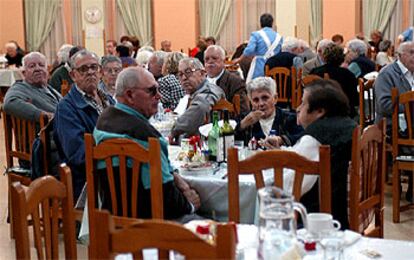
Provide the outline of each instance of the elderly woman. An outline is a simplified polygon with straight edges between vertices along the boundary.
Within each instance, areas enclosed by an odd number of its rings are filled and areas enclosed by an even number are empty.
[[[252,111],[243,118],[236,128],[237,137],[238,139],[249,140],[254,136],[258,141],[269,136],[271,130],[275,130],[275,139],[279,146],[280,145],[289,146],[295,143],[300,137],[303,131],[302,127],[298,126],[296,123],[296,115],[292,113],[284,111],[276,106],[277,100],[276,85],[274,80],[269,77],[258,77],[251,81],[247,86],[247,94],[252,106],[253,111]]]
[[[347,54],[348,68],[355,76],[357,78],[365,76],[368,73],[375,71],[375,63],[369,59],[366,55],[367,55],[367,45],[364,41],[357,39],[352,39],[347,44],[348,53]]]
[[[120,58],[112,55],[106,55],[108,56],[103,56],[100,61],[100,63],[102,70],[102,77],[100,82],[99,83],[98,88],[99,88],[108,94],[113,97],[115,94],[115,85],[118,75],[122,70],[122,62]]]
[[[357,115],[355,107],[359,105],[359,98],[357,90],[358,81],[352,72],[347,69],[339,66],[344,62],[344,56],[343,48],[339,46],[334,44],[329,44],[325,49],[323,54],[326,64],[311,70],[310,74],[315,74],[323,78],[325,73],[329,74],[329,78],[337,81],[348,98],[349,102],[350,110],[350,116],[353,117]]]
[[[281,147],[282,150],[293,151],[311,160],[315,161],[319,161],[319,149],[321,145],[330,145],[331,176],[332,188],[331,192],[332,200],[332,214],[334,218],[340,221],[342,230],[348,228],[347,200],[348,196],[347,191],[348,162],[350,161],[352,148],[352,134],[357,123],[348,117],[348,112],[349,108],[347,99],[337,82],[330,80],[317,80],[305,86],[301,104],[297,109],[297,121],[305,130],[303,136],[291,147]],[[299,201],[306,207],[308,212],[319,212],[319,185],[317,185],[317,177],[309,175],[304,177],[302,184],[302,196]],[[290,169],[284,169],[284,189],[290,192],[292,188],[294,179],[294,172]]]
[[[383,40],[379,45],[379,51],[376,57],[376,64],[382,67],[391,63],[394,61],[393,57],[391,56],[392,54],[392,50],[391,48],[392,44],[390,40]]]
[[[164,108],[168,108],[173,109],[177,106],[181,98],[184,96],[185,92],[181,86],[180,82],[177,75],[178,71],[178,67],[179,61],[185,57],[183,53],[179,52],[173,52],[168,54],[165,60],[164,64],[162,68],[162,73],[164,76],[158,80],[159,88],[161,95],[161,101]]]

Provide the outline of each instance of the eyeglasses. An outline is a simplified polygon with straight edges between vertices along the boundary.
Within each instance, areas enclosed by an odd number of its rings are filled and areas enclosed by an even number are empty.
[[[153,86],[149,88],[139,88],[139,89],[144,91],[150,95],[152,97],[156,96],[159,91],[158,89],[160,88],[156,86]]]
[[[121,72],[122,70],[122,68],[104,68],[104,72],[105,71],[112,74],[117,74]]]
[[[82,74],[84,74],[90,71],[91,69],[93,73],[97,71],[98,71],[99,67],[99,65],[97,64],[92,64],[90,65],[84,65],[78,68],[76,68],[74,69],[78,71]]]
[[[184,70],[184,72],[179,71],[177,74],[178,77],[181,78],[185,75],[188,79],[195,71],[197,71],[201,69],[188,68]]]

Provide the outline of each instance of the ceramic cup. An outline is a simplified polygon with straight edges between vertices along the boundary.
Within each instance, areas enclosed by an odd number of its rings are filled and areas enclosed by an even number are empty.
[[[341,225],[339,221],[333,219],[332,215],[327,213],[312,213],[307,215],[308,227],[308,231],[311,233],[315,234],[319,234],[325,232],[336,231],[340,229]]]

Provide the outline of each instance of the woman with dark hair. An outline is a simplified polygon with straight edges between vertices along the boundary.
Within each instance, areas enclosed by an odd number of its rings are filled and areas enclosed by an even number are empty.
[[[297,122],[305,129],[305,133],[297,142],[293,147],[281,147],[282,150],[286,150],[293,151],[311,160],[319,161],[319,147],[322,145],[329,145],[331,152],[331,172],[332,190],[322,192],[331,192],[332,200],[332,212],[334,219],[340,221],[342,230],[349,228],[347,210],[347,183],[348,163],[351,159],[352,143],[352,134],[357,123],[348,117],[349,109],[348,101],[346,96],[337,82],[332,80],[316,80],[304,87],[304,92],[301,105],[297,109]],[[316,176],[308,175],[304,177],[302,184],[302,196],[300,200],[305,206],[308,212],[319,212],[319,196],[317,180]],[[293,186],[294,174],[292,170],[288,169],[284,171],[284,189],[290,193]],[[269,148],[275,148],[273,140],[273,137],[269,137],[265,140]]]
[[[345,55],[342,47],[334,44],[331,44],[326,47],[323,54],[326,64],[311,70],[310,74],[315,74],[323,78],[325,73],[329,74],[329,78],[337,81],[340,85],[343,91],[346,95],[349,101],[350,113],[351,119],[357,115],[355,108],[359,106],[359,98],[358,94],[357,89],[358,82],[353,73],[348,70],[348,69],[340,67],[344,60]]]

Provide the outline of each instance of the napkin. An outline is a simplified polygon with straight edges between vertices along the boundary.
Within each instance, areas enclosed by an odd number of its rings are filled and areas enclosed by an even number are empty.
[[[348,246],[352,245],[353,244],[362,237],[362,235],[353,231],[349,230],[345,230],[344,233],[344,237],[345,245]]]
[[[177,106],[174,111],[176,114],[181,115],[185,112],[186,109],[188,104],[189,98],[190,95],[186,94],[183,98],[181,98]]]
[[[376,71],[372,71],[374,72],[367,73],[364,77],[364,79],[368,80],[375,79],[376,79],[379,73]]]

